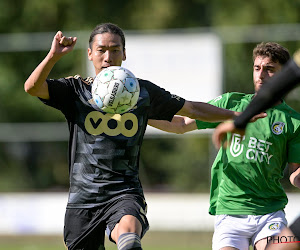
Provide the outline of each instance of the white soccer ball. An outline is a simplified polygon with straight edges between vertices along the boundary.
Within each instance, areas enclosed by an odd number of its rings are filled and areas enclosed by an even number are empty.
[[[126,112],[133,108],[137,103],[140,91],[139,83],[133,73],[126,69],[122,67],[116,66],[112,66],[103,70],[96,76],[92,85],[92,96],[94,101],[98,108],[105,112],[110,113],[114,113],[121,114]]]

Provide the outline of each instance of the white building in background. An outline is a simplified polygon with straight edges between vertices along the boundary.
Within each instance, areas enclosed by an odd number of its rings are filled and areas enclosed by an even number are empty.
[[[0,196],[0,235],[54,235],[63,233],[64,216],[68,195],[67,193],[44,193],[40,194],[36,193],[2,193]],[[213,231],[214,225],[214,216],[208,215],[209,199],[209,194],[176,194],[154,193],[145,193],[148,206],[148,211],[147,215],[150,225],[152,231]],[[292,223],[300,214],[299,204],[300,204],[300,193],[288,193],[289,202],[285,210],[288,223]]]

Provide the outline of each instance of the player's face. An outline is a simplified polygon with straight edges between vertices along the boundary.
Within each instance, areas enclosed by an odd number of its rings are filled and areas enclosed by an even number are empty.
[[[253,67],[253,77],[255,92],[257,92],[261,87],[269,78],[273,77],[275,73],[281,70],[281,64],[278,62],[273,62],[269,57],[263,56],[265,57],[259,56],[255,59]]]
[[[121,66],[122,62],[126,59],[125,49],[123,47],[120,35],[109,33],[102,33],[104,34],[99,34],[94,37],[94,40],[92,45],[92,49],[88,48],[88,57],[90,61],[92,61],[95,69],[96,75],[104,69],[110,66]]]

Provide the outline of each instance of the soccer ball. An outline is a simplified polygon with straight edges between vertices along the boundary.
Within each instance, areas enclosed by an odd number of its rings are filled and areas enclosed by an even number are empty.
[[[112,66],[103,70],[96,76],[92,85],[92,96],[94,101],[98,108],[103,111],[109,113],[117,114],[121,114],[126,112],[133,108],[137,103],[140,91],[139,83],[133,73],[126,69],[122,67],[116,66]]]

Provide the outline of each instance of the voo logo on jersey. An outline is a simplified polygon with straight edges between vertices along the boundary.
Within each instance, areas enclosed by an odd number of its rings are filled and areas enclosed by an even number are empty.
[[[245,153],[245,157],[249,160],[253,160],[255,161],[262,162],[265,160],[269,165],[271,159],[273,155],[270,155],[268,152],[272,143],[271,143],[267,141],[261,140],[254,137],[250,137],[249,140],[248,145],[245,145],[241,143],[245,138],[244,136],[242,139],[241,135],[237,134],[233,134],[230,146],[230,152],[233,157],[237,157],[243,153]]]
[[[132,137],[137,133],[138,129],[138,121],[137,117],[133,113],[115,114],[110,114],[108,113],[104,114],[100,112],[96,111],[92,111],[86,116],[84,125],[88,133],[95,135],[99,135],[103,133],[110,136],[116,136],[121,134],[127,137]]]

